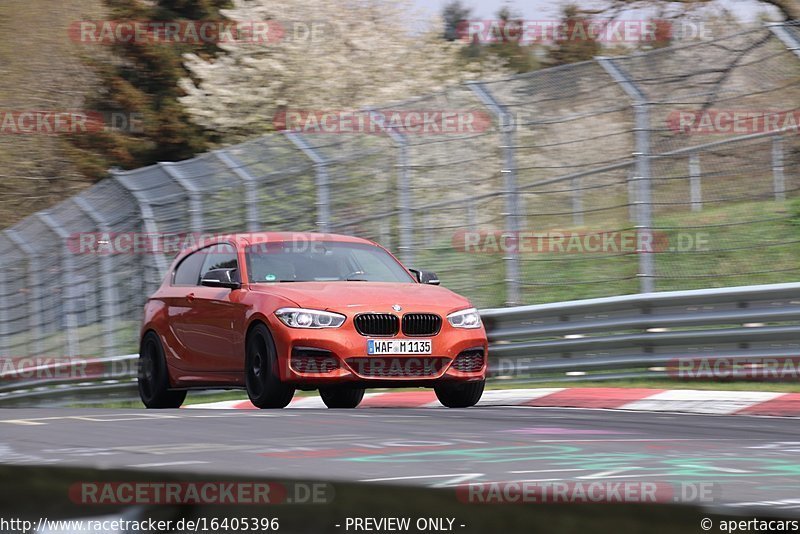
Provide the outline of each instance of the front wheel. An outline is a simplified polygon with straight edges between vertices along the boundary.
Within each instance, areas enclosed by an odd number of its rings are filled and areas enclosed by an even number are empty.
[[[251,332],[247,339],[245,364],[246,388],[250,401],[258,408],[285,408],[293,398],[296,389],[280,381],[277,353],[271,334],[265,325],[259,323]]]
[[[167,367],[161,342],[157,334],[150,330],[142,339],[138,364],[138,389],[141,400],[146,407],[154,409],[179,408],[185,399],[187,391],[170,391],[170,387]]]
[[[358,406],[362,400],[365,393],[365,388],[341,387],[319,389],[320,395],[325,405],[329,408],[354,408]]]
[[[474,406],[480,399],[484,390],[485,384],[485,379],[477,382],[451,383],[446,383],[438,385],[434,387],[435,393],[440,403],[446,407],[453,408],[464,408]]]

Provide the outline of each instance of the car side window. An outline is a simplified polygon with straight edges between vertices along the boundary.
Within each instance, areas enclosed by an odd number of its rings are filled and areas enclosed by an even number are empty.
[[[172,286],[195,286],[199,285],[199,278],[201,267],[204,261],[205,257],[202,250],[193,253],[183,259],[176,269],[174,274]]]
[[[204,262],[200,270],[201,274],[200,279],[202,279],[207,272],[214,269],[238,269],[238,264],[236,250],[232,245],[225,243],[209,246],[201,252],[204,257]],[[238,271],[236,275],[238,278]]]

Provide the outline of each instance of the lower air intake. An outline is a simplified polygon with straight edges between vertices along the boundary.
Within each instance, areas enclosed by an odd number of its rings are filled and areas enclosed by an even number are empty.
[[[413,357],[403,358],[381,357],[364,357],[360,358],[351,358],[347,360],[348,364],[358,376],[377,378],[416,378],[436,376],[442,372],[447,359],[439,357]]]

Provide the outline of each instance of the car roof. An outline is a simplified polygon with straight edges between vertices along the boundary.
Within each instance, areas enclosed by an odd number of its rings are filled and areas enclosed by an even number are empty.
[[[300,241],[327,241],[357,243],[376,245],[376,243],[362,238],[340,234],[308,232],[253,232],[248,233],[216,234],[205,236],[192,246],[187,247],[179,251],[173,258],[174,265],[178,264],[188,255],[200,249],[222,242],[233,242],[239,247],[255,244]]]
[[[198,243],[181,251],[176,257],[182,257],[201,248],[221,242],[233,242],[240,246],[245,246],[254,244],[299,241],[327,241],[357,243],[374,245],[373,241],[357,237],[340,234],[308,232],[253,232],[249,233],[217,234],[206,236]]]
[[[327,233],[305,232],[257,232],[253,233],[242,233],[234,234],[230,237],[237,242],[245,244],[251,244],[275,242],[298,241],[328,241],[373,244],[370,240],[357,237],[339,234]]]

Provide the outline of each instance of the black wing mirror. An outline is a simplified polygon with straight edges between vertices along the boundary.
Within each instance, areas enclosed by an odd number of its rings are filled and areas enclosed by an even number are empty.
[[[416,277],[418,282],[424,284],[435,285],[439,285],[440,281],[438,277],[434,272],[430,271],[413,269],[409,269]]]
[[[241,288],[241,283],[238,278],[238,269],[212,269],[204,274],[201,280],[201,286],[235,289]]]

